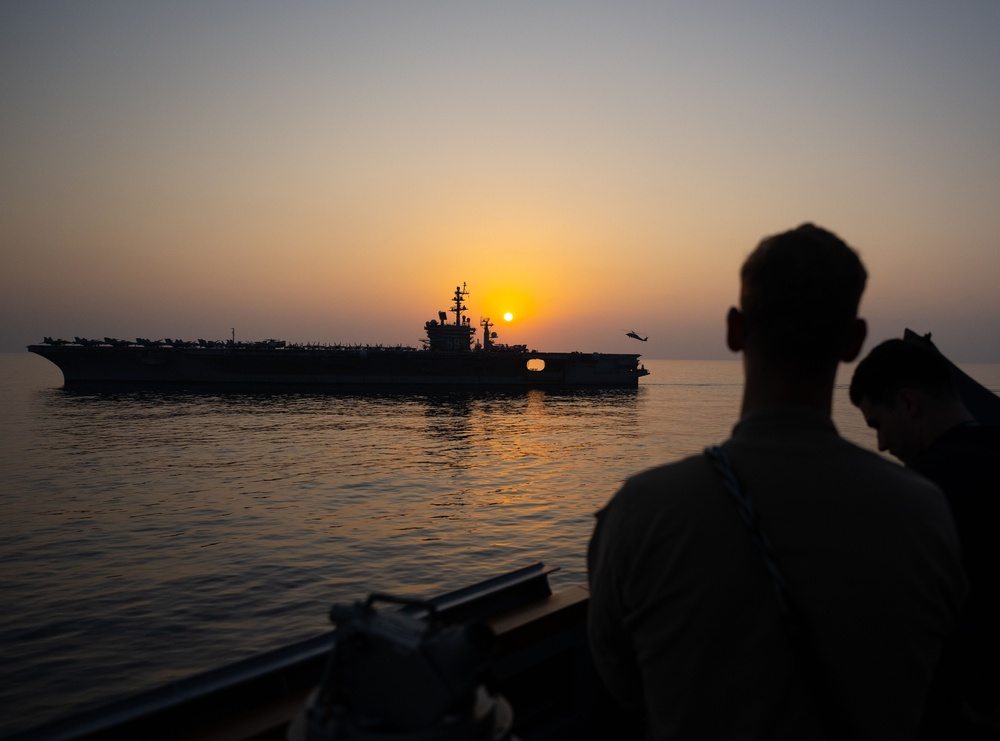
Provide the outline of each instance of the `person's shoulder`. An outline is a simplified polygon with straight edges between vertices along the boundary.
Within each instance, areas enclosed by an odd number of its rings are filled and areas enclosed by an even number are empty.
[[[901,475],[906,478],[911,472],[896,460],[859,445],[844,438],[838,436],[838,450],[849,465],[868,468],[883,475],[892,476]]]
[[[1000,452],[1000,426],[972,424],[949,430],[933,442],[913,464],[915,470],[937,482],[947,490],[954,482],[997,481],[1000,475],[995,463]]]
[[[892,513],[901,526],[905,522],[914,525],[918,523],[936,523],[935,528],[951,522],[950,510],[942,487],[922,472],[901,464],[868,450],[861,449],[854,455],[857,463],[852,472],[858,483],[855,493],[864,499],[870,513],[879,510]]]
[[[956,447],[980,446],[984,448],[995,448],[1000,445],[1000,425],[971,423],[960,425],[944,433],[930,447],[950,445]]]
[[[897,481],[901,484],[921,488],[935,489],[934,484],[910,468],[896,461],[873,451],[863,448],[847,441],[843,441],[853,449],[854,464],[865,471],[866,475]]]
[[[647,469],[629,477],[622,488],[622,492],[628,491],[635,497],[647,492],[662,491],[664,487],[674,487],[689,483],[693,484],[703,480],[710,471],[705,455],[694,455]]]
[[[702,490],[705,484],[713,475],[707,461],[703,455],[693,455],[688,457],[647,469],[630,476],[611,499],[604,511],[617,510],[620,514],[651,511],[682,506],[684,501]]]
[[[854,493],[862,497],[871,504],[880,501],[889,506],[918,511],[929,511],[936,512],[947,505],[940,486],[921,473],[871,450],[864,448],[841,438],[841,457],[836,465],[844,475],[855,482]]]

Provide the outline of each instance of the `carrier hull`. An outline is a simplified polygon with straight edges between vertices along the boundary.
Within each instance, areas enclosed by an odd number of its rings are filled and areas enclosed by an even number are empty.
[[[198,386],[307,387],[324,390],[358,387],[431,386],[445,388],[509,387],[526,388],[597,387],[608,388],[637,388],[639,378],[647,373],[638,363],[639,354],[454,351],[421,350],[402,348],[330,348],[176,347],[52,345],[29,345],[28,350],[47,359],[61,369],[66,387],[99,384],[116,385]]]

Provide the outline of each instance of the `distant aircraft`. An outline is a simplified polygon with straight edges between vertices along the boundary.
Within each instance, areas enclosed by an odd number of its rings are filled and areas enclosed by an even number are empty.
[[[638,336],[640,335],[634,331],[630,331],[626,333],[626,336],[645,342],[648,341],[648,335],[645,337]]]

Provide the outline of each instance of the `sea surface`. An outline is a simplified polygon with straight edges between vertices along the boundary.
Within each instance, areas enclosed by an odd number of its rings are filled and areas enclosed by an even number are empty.
[[[61,372],[46,360],[24,352],[0,355],[0,736],[327,631],[330,604],[364,598],[372,590],[424,598],[539,561],[561,568],[550,578],[555,588],[585,581],[584,553],[596,512],[629,474],[695,452],[728,436],[742,402],[739,361],[643,361],[651,371],[637,390],[588,392],[311,394],[80,393],[63,390]],[[843,371],[835,394],[834,421],[845,437],[874,450],[874,438],[846,397],[850,368]],[[993,390],[1000,390],[1000,365],[962,368]]]

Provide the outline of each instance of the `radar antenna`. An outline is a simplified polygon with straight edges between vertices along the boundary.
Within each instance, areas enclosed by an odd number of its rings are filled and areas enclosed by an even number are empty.
[[[468,318],[462,316],[462,312],[467,310],[467,307],[463,305],[463,297],[469,295],[464,281],[461,287],[456,286],[454,297],[454,307],[450,310],[456,314],[455,326],[463,326],[471,322]]]

